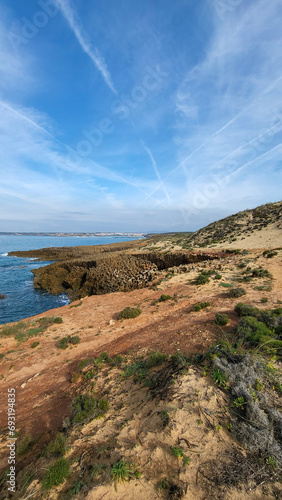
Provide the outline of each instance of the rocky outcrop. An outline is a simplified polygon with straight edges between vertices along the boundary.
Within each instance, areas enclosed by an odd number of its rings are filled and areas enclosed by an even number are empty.
[[[34,278],[34,285],[36,289],[46,290],[53,294],[68,293],[71,299],[75,299],[90,295],[103,294],[118,291],[128,291],[147,286],[152,280],[157,270],[157,265],[148,260],[129,255],[120,255],[103,259],[93,260],[86,260],[58,262],[45,267],[33,270]]]

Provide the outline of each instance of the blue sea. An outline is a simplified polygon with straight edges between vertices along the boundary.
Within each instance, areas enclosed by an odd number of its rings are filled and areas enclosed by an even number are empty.
[[[5,298],[0,300],[0,324],[17,321],[27,317],[41,313],[50,309],[62,306],[69,303],[67,296],[63,294],[55,296],[43,291],[35,290],[33,286],[33,275],[31,270],[37,268],[47,265],[52,262],[40,261],[29,258],[23,258],[8,256],[8,252],[23,250],[30,250],[51,247],[98,245],[102,245],[119,242],[127,241],[138,238],[120,237],[110,237],[106,236],[100,237],[53,236],[7,235],[0,235],[0,293],[5,295]]]

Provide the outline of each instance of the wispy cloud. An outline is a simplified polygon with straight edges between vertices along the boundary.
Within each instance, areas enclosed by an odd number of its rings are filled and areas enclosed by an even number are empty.
[[[84,34],[80,23],[77,15],[69,0],[56,0],[57,3],[61,11],[75,35],[82,49],[90,58],[98,70],[101,74],[107,86],[111,89],[114,94],[117,94],[117,92],[112,81],[112,78],[105,61],[102,55],[97,47],[93,47],[89,42],[86,35]]]

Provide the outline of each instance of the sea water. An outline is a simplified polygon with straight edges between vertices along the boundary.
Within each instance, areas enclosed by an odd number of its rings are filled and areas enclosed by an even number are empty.
[[[64,294],[56,295],[52,295],[47,292],[33,289],[33,275],[31,270],[50,264],[52,262],[41,261],[29,258],[24,258],[9,256],[7,252],[25,250],[31,250],[50,247],[97,245],[102,245],[119,242],[127,241],[137,238],[107,236],[99,237],[54,236],[6,235],[0,235],[0,294],[5,295],[5,298],[0,300],[0,324],[17,321],[24,318],[41,313],[47,310],[59,307],[69,303],[68,297]]]

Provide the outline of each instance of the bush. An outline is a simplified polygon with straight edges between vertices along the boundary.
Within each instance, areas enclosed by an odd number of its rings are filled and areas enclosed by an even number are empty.
[[[75,345],[78,344],[80,341],[80,337],[78,336],[73,336],[69,335],[67,336],[62,338],[58,343],[58,347],[62,349],[66,349],[70,343],[71,344]]]
[[[261,268],[257,268],[252,271],[252,277],[267,278],[272,278],[272,276],[269,272],[269,271],[260,267]]]
[[[118,319],[126,319],[135,318],[141,314],[141,310],[139,308],[135,308],[127,307],[125,309],[121,311],[118,315]]]
[[[33,348],[37,347],[39,344],[39,342],[37,341],[35,342],[33,342],[30,347]]]
[[[194,284],[198,285],[202,285],[208,283],[210,281],[207,275],[203,273],[200,273],[196,279],[195,278]]]
[[[209,302],[202,302],[197,304],[193,307],[193,311],[199,311],[211,305],[210,304]]]
[[[215,277],[214,275],[214,279],[218,280],[222,279],[222,275],[219,274],[219,273],[216,273]]]
[[[254,345],[257,345],[268,340],[272,335],[271,330],[262,322],[257,320],[257,318],[250,316],[246,316],[241,318],[237,326],[236,331],[239,337],[249,342]]]
[[[261,297],[261,303],[267,303],[268,302],[268,298],[267,297],[263,297],[262,299]]]
[[[242,303],[238,303],[235,307],[234,309],[237,314],[239,317],[248,316],[256,317],[256,318],[260,317],[260,311],[258,308]]]
[[[147,368],[151,368],[152,367],[161,365],[165,360],[166,358],[166,354],[163,354],[158,351],[154,352],[156,353],[151,353],[146,363]]]
[[[72,403],[72,419],[74,423],[80,423],[88,419],[93,418],[97,418],[105,413],[108,409],[108,403],[105,399],[99,400],[92,396],[82,394],[75,397]]]
[[[267,258],[271,258],[279,254],[277,253],[279,252],[272,250],[267,250],[263,252],[263,256]]]
[[[231,288],[228,293],[229,296],[233,298],[237,298],[246,294],[246,292],[243,288],[239,287],[237,288]]]
[[[114,482],[116,492],[117,490],[117,483],[120,482],[125,482],[130,480],[140,478],[141,474],[137,468],[131,463],[124,462],[123,460],[119,460],[118,462],[113,465],[111,472],[111,481]]]
[[[42,482],[43,489],[50,489],[54,486],[57,486],[63,483],[64,479],[68,477],[69,473],[69,467],[70,469],[69,463],[65,458],[61,458],[54,463],[47,471],[43,479],[43,484]]]
[[[217,313],[215,317],[215,323],[218,325],[222,326],[226,325],[229,321],[229,319],[227,315],[219,313]]]
[[[162,294],[159,300],[159,302],[161,302],[166,301],[171,299],[171,296],[169,295]]]
[[[66,439],[64,435],[62,433],[58,432],[54,440],[49,443],[47,447],[46,453],[47,457],[60,457],[64,455],[66,450]]]
[[[17,455],[22,455],[26,453],[26,452],[30,450],[34,443],[30,434],[31,433],[29,433],[25,435],[25,436],[18,444],[17,442],[16,449]]]

